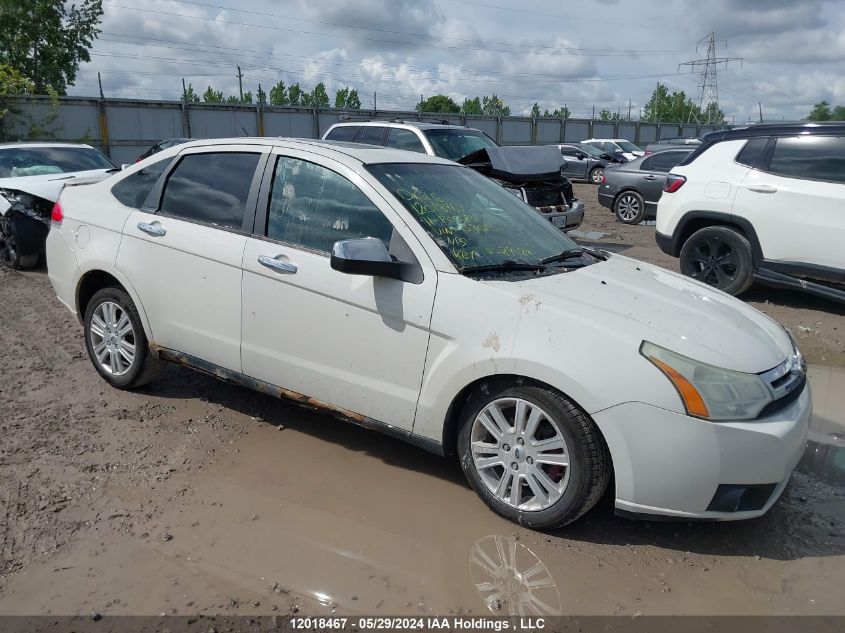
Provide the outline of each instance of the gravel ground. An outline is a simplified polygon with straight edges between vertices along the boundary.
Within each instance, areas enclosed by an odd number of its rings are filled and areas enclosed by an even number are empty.
[[[539,560],[551,578],[543,602],[552,610],[583,614],[644,613],[845,613],[839,588],[845,585],[845,491],[797,472],[780,503],[764,519],[736,524],[666,524],[626,521],[613,516],[609,498],[575,526],[550,534],[530,533],[489,513],[466,486],[456,465],[377,434],[172,366],[158,382],[134,393],[109,389],[88,363],[78,322],[55,299],[44,271],[0,271],[0,614],[321,613],[505,613],[515,608],[517,593],[496,602],[485,596],[478,552],[513,550],[534,566]],[[790,293],[754,288],[746,300],[801,333],[801,345],[813,363],[845,365],[842,307]],[[583,231],[605,234],[591,238],[625,254],[676,269],[676,262],[657,251],[651,226],[623,227],[595,203],[595,187],[576,187],[588,206]]]

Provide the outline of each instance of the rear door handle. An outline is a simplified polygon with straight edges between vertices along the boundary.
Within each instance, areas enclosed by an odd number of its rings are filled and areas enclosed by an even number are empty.
[[[761,193],[775,193],[777,190],[777,188],[773,186],[765,184],[758,185],[746,185],[746,188],[751,191]]]
[[[656,180],[657,178],[656,176],[652,175],[647,175],[642,177],[643,180],[652,181]]]
[[[162,236],[166,235],[166,231],[160,224],[156,223],[150,223],[140,222],[136,225],[138,229],[148,234],[155,236]]]
[[[298,267],[294,264],[277,259],[264,255],[260,255],[257,260],[260,264],[277,272],[285,274],[294,274],[298,271]]]

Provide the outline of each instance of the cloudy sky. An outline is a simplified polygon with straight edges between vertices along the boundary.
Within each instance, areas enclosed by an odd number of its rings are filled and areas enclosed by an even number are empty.
[[[421,95],[448,94],[460,103],[466,97],[496,93],[517,113],[528,113],[533,102],[551,110],[566,103],[575,117],[604,109],[637,115],[659,80],[698,99],[699,76],[678,64],[704,57],[706,50],[695,43],[715,30],[719,56],[744,58],[718,69],[720,106],[737,123],[758,117],[758,100],[767,119],[805,117],[812,104],[822,100],[845,105],[845,2],[806,0],[668,0],[653,2],[626,0],[582,0],[563,3],[533,0],[104,0],[102,32],[92,51],[92,61],[82,66],[71,95],[95,95],[99,70],[106,96],[153,99],[179,99],[182,77],[200,93],[209,85],[228,94],[237,94],[236,63],[241,65],[245,90],[255,90],[259,83],[267,90],[280,79],[309,89],[324,80],[332,99],[335,90],[347,85],[359,90],[363,107],[370,108],[376,91],[379,109],[412,109]]]

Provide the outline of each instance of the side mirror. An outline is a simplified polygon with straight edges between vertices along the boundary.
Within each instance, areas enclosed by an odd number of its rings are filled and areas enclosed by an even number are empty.
[[[587,156],[583,153],[580,152],[576,154],[576,157],[580,160],[584,160],[586,157]]]
[[[333,246],[330,264],[332,269],[348,274],[391,278],[406,281],[412,281],[415,265],[394,261],[381,240],[371,237],[337,241]]]

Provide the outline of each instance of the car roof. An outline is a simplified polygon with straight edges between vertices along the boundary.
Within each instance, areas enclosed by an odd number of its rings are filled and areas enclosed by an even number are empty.
[[[412,127],[420,129],[447,129],[466,130],[481,131],[466,126],[453,124],[448,124],[424,121],[403,120],[401,121],[390,120],[392,121],[371,120],[367,121],[345,121],[336,123],[331,127],[364,126],[374,126],[399,128]]]
[[[209,147],[232,145],[253,145],[271,147],[284,147],[308,152],[312,151],[338,159],[343,157],[352,159],[363,164],[402,163],[423,163],[455,165],[452,161],[420,153],[367,144],[311,139],[279,137],[235,137],[231,138],[194,140],[171,148],[165,152],[181,153],[190,148]]]
[[[808,122],[786,123],[760,124],[733,128],[728,130],[720,130],[706,134],[703,138],[704,142],[710,143],[722,140],[741,139],[764,136],[828,134],[834,133],[839,134],[845,134],[845,121],[833,121],[831,122]]]
[[[27,147],[80,147],[94,149],[91,145],[81,143],[59,142],[36,142],[20,141],[18,142],[12,142],[0,143],[0,149]]]
[[[586,139],[581,143],[592,142],[617,142],[622,141],[631,142],[627,139],[621,138],[589,138],[591,139]]]

